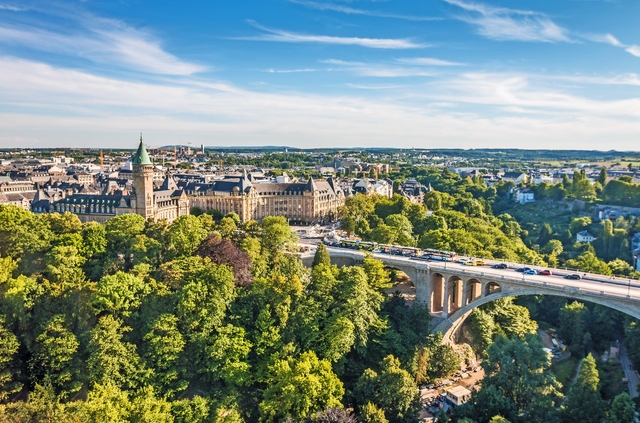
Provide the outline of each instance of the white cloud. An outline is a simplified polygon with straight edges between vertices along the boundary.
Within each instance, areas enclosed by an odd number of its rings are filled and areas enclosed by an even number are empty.
[[[324,3],[302,0],[289,0],[290,2],[300,4],[314,9],[323,11],[328,10],[335,11],[347,14],[358,15],[363,15],[377,17],[400,19],[415,21],[428,21],[440,20],[444,19],[439,17],[419,16],[405,15],[393,14],[376,11],[372,11],[344,6],[331,3]]]
[[[311,35],[295,33],[281,30],[267,28],[252,21],[248,21],[254,26],[266,32],[266,33],[258,36],[246,37],[242,37],[238,39],[265,41],[271,41],[295,43],[316,43],[340,45],[356,45],[364,47],[379,49],[409,49],[426,47],[426,45],[413,42],[407,39],[382,39],[370,38],[348,37],[342,37],[319,35]]]
[[[377,87],[383,94],[377,97],[365,94],[375,92],[375,86],[360,86],[364,96],[253,92],[220,82],[194,79],[171,83],[151,83],[129,82],[26,60],[0,57],[0,107],[14,112],[0,112],[0,146],[16,146],[16,140],[23,140],[25,146],[86,146],[89,139],[93,146],[135,147],[137,134],[143,130],[152,145],[172,144],[187,139],[208,145],[293,145],[303,147],[371,146],[426,147],[442,146],[463,148],[488,147],[585,148],[628,149],[640,134],[640,99],[634,98],[606,101],[573,95],[547,87],[531,75],[470,73],[421,85],[401,86],[394,90]]]
[[[178,75],[188,75],[199,72],[204,71],[205,67],[183,61],[162,49],[159,42],[149,33],[131,27],[118,20],[97,18],[90,16],[84,16],[77,21],[80,26],[73,26],[72,30],[66,33],[56,32],[34,26],[12,26],[0,24],[0,43],[10,43],[24,46],[28,48],[58,54],[78,56],[89,59],[95,62],[113,64],[133,70],[157,74]]]
[[[496,7],[481,3],[476,3],[459,0],[443,0],[448,3],[459,7],[469,13],[458,18],[475,26],[480,34],[488,38],[498,40],[510,40],[534,42],[549,42],[570,41],[566,30],[558,26],[545,15],[537,12]]]
[[[298,73],[315,72],[319,70],[317,69],[308,68],[298,69],[271,69],[273,68],[265,70],[265,72],[272,73]]]
[[[629,53],[633,55],[633,56],[640,57],[640,46],[636,45],[634,45],[627,47],[625,50]]]
[[[465,65],[462,63],[454,62],[432,58],[400,58],[395,60],[399,61],[398,62],[415,65],[438,66],[460,66]]]
[[[374,77],[385,77],[389,78],[400,77],[418,77],[432,76],[435,74],[425,71],[420,68],[412,66],[408,67],[391,66],[379,63],[368,63],[348,61],[333,59],[326,59],[319,62],[340,66],[338,68],[352,73],[359,76]]]
[[[631,54],[636,57],[640,57],[640,46],[636,45],[627,45],[621,42],[614,36],[610,34],[581,34],[582,37],[591,41],[609,44],[613,46],[623,48],[627,52]]]
[[[19,12],[17,11],[24,11],[28,9],[17,7],[17,6],[2,4],[0,4],[0,10],[6,10]]]

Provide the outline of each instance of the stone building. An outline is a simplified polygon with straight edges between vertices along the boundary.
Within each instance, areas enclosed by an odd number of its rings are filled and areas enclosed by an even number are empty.
[[[59,197],[53,197],[43,190],[38,190],[31,204],[31,210],[37,213],[70,212],[78,215],[81,221],[85,222],[90,221],[104,222],[114,216],[131,213],[136,213],[147,219],[157,220],[165,219],[170,223],[178,217],[189,213],[189,199],[183,190],[179,189],[171,176],[167,175],[159,189],[153,189],[154,166],[145,148],[141,136],[139,147],[132,159],[133,169],[133,185],[130,193],[122,189],[115,189],[108,184],[100,194],[79,192]]]
[[[331,178],[327,180],[315,180],[311,178],[306,182],[252,182],[244,171],[240,177],[230,177],[207,184],[190,183],[183,186],[189,197],[191,206],[198,207],[204,211],[217,210],[224,214],[231,212],[237,213],[243,222],[250,220],[261,220],[267,216],[284,216],[292,223],[306,224],[323,223],[336,220],[338,216],[338,208],[344,205],[345,197],[344,193],[334,182]]]

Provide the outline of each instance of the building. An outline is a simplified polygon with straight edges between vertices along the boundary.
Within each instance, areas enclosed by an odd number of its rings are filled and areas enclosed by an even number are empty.
[[[231,212],[237,213],[243,222],[250,220],[261,220],[267,216],[283,216],[293,223],[309,224],[330,222],[337,219],[339,207],[344,205],[345,197],[344,193],[331,178],[317,181],[311,178],[306,182],[289,182],[287,178],[275,182],[267,181],[253,182],[244,170],[241,176],[229,177],[208,184],[188,183],[183,187],[189,196],[190,206],[197,207],[205,211],[216,210],[224,214]]]
[[[366,195],[381,195],[388,198],[393,198],[393,185],[392,181],[386,179],[374,180],[363,178],[358,180],[354,180],[352,190],[355,193],[360,193]]]
[[[527,188],[512,188],[512,198],[516,203],[524,204],[528,203],[535,202],[535,197],[534,193],[531,189]]]
[[[589,243],[593,242],[596,238],[586,230],[583,230],[576,235],[576,241],[579,242],[585,242]]]
[[[454,386],[446,392],[445,400],[449,406],[454,407],[464,404],[469,401],[472,393],[470,390],[462,386]]]
[[[428,189],[415,179],[410,179],[405,182],[399,185],[399,193],[413,203],[422,205],[424,202],[424,197],[427,192],[431,191],[431,185]]]
[[[528,177],[525,173],[519,172],[505,172],[502,176],[502,181],[515,183],[516,185],[520,184],[524,184],[528,182]]]
[[[41,188],[37,191],[31,205],[31,210],[37,213],[70,212],[76,214],[82,222],[94,221],[103,222],[114,216],[131,213],[139,214],[146,219],[157,220],[166,219],[169,223],[181,216],[189,213],[189,200],[184,191],[179,189],[171,176],[167,175],[160,187],[156,189],[153,182],[155,170],[144,145],[141,136],[139,146],[132,159],[132,174],[133,184],[130,192],[120,188],[117,184],[107,184],[101,193],[97,194],[91,190],[80,191],[67,195],[63,192],[61,196],[53,196]]]

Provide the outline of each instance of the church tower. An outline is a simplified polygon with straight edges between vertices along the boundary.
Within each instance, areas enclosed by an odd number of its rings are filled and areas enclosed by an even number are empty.
[[[154,172],[153,165],[144,145],[141,133],[139,146],[132,159],[133,171],[133,191],[131,195],[131,206],[135,214],[141,215],[146,219],[150,218],[155,219],[154,206],[153,180]]]

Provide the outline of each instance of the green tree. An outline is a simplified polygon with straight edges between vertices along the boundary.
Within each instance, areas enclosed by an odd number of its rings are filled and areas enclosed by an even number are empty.
[[[598,178],[597,179],[597,180],[601,185],[603,188],[607,183],[607,177],[608,177],[606,168],[605,167],[601,168]]]
[[[360,413],[358,417],[358,423],[388,423],[383,410],[379,408],[374,404],[369,402],[360,407]]]
[[[146,386],[138,391],[131,401],[131,408],[129,419],[130,423],[173,423],[174,419],[171,413],[171,405],[165,398],[157,398],[152,386]]]
[[[11,257],[15,259],[23,258],[28,253],[34,253],[45,250],[49,245],[54,236],[47,223],[34,214],[16,206],[2,204],[0,207],[0,257]]]
[[[577,381],[572,387],[562,413],[562,421],[565,423],[600,423],[605,416],[605,403],[602,398],[599,391],[599,377],[595,360],[591,354],[587,354],[582,363]]]
[[[99,319],[98,324],[91,331],[88,347],[89,355],[87,362],[89,382],[93,385],[105,385],[113,384],[118,387],[135,388],[145,376],[143,367],[135,345],[123,340],[124,333],[131,331],[130,327],[123,326],[122,321],[110,315],[107,315]]]
[[[316,267],[317,265],[322,264],[329,266],[331,265],[331,261],[329,253],[325,245],[321,243],[317,247],[312,265],[312,267]]]
[[[635,412],[632,401],[628,393],[624,392],[616,396],[612,404],[611,408],[605,421],[607,423],[631,423],[635,422]]]
[[[362,266],[368,278],[369,284],[372,288],[380,290],[389,288],[392,286],[392,282],[389,276],[389,272],[385,268],[383,262],[374,258],[371,254],[366,254],[363,260]]]
[[[269,377],[263,400],[259,405],[260,415],[265,422],[273,422],[289,417],[299,421],[312,414],[330,407],[341,407],[341,399],[344,394],[344,389],[342,383],[332,371],[330,363],[325,360],[319,360],[313,351],[306,351],[298,359],[292,358],[277,360],[269,369]]]
[[[586,306],[582,303],[575,301],[573,303],[565,305],[560,311],[560,325],[558,329],[559,334],[568,344],[572,352],[581,355],[584,353],[585,343],[585,337],[587,321],[589,316],[589,311]]]
[[[181,378],[181,373],[183,370],[180,358],[184,350],[186,343],[183,336],[178,329],[178,319],[172,314],[161,314],[153,323],[150,329],[143,337],[143,357],[148,367],[154,371],[152,378],[159,389],[158,391],[170,394],[182,391],[187,388],[187,381]]]
[[[357,404],[362,407],[369,403],[373,403],[377,407],[384,411],[386,418],[390,423],[411,421],[416,418],[417,414],[420,409],[419,394],[412,377],[406,370],[402,369],[399,360],[391,355],[383,360],[379,373],[371,369],[366,369],[359,379],[354,389],[353,396]]]
[[[20,346],[20,344],[16,336],[5,327],[5,316],[0,315],[0,401],[4,401],[11,395],[20,391],[23,385],[18,382],[15,377],[19,375],[18,368],[17,354]]]
[[[174,258],[189,256],[193,254],[197,248],[207,235],[206,231],[203,227],[201,221],[196,216],[190,215],[184,215],[176,219],[170,226],[168,236],[169,248]]]
[[[64,397],[79,391],[82,385],[80,378],[79,365],[76,355],[80,344],[74,334],[66,328],[65,315],[55,315],[47,322],[43,331],[36,337],[34,353],[29,362],[30,375],[33,383],[50,384],[58,394]]]
[[[91,306],[95,309],[97,313],[106,312],[117,314],[123,316],[129,316],[132,312],[140,307],[144,295],[148,294],[150,289],[144,280],[130,273],[120,271],[113,275],[103,277],[98,283],[96,292],[90,300]]]

